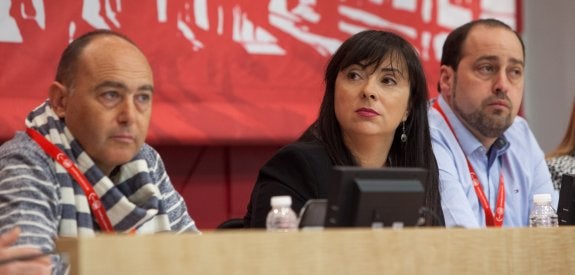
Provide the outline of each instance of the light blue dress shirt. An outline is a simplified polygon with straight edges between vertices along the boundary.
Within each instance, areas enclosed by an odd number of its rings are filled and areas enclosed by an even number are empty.
[[[441,203],[445,219],[446,227],[461,226],[469,228],[478,228],[486,226],[484,211],[473,187],[469,169],[466,160],[466,156],[476,172],[492,210],[494,211],[498,193],[500,172],[503,172],[505,187],[505,201],[503,226],[516,227],[529,226],[529,213],[532,206],[533,194],[548,193],[552,195],[552,204],[556,209],[558,198],[558,192],[554,190],[549,171],[544,158],[544,154],[530,130],[526,121],[521,117],[516,117],[513,123],[494,144],[491,152],[480,143],[456,116],[443,98],[438,96],[439,104],[455,131],[456,139],[445,120],[437,110],[430,106],[429,119],[433,150],[438,163],[439,171]]]

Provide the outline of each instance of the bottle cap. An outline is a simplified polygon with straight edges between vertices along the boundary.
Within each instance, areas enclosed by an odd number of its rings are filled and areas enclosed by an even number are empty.
[[[274,207],[287,206],[291,206],[292,202],[291,196],[275,196],[271,197],[271,206]]]
[[[534,203],[539,204],[550,202],[551,202],[551,194],[550,194],[544,193],[546,194],[535,194],[533,197],[533,199]]]

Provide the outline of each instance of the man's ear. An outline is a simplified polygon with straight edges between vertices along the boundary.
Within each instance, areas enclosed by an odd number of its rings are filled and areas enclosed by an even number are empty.
[[[55,81],[49,86],[49,100],[51,107],[54,111],[58,117],[63,118],[65,117],[66,109],[66,105],[68,101],[68,98],[70,90],[60,83]]]
[[[446,96],[447,98],[451,97],[454,82],[453,81],[455,77],[455,72],[453,68],[449,66],[443,64],[440,68],[439,84],[440,90],[442,95]]]

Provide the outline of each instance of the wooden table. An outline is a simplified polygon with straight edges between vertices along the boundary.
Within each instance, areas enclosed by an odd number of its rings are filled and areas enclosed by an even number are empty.
[[[337,229],[318,231],[283,233],[273,233],[243,230],[205,232],[201,235],[181,235],[165,234],[142,236],[114,235],[102,235],[90,238],[62,238],[57,241],[58,250],[68,253],[72,268],[72,275],[161,274],[334,274],[575,274],[575,227],[556,228],[472,229],[431,229],[421,228],[396,230],[390,229]]]

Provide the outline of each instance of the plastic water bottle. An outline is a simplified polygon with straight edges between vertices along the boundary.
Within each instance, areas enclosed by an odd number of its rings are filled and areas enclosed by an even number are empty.
[[[533,197],[533,207],[530,214],[530,227],[558,227],[558,217],[555,210],[551,205],[551,194],[535,194]]]
[[[291,207],[292,201],[290,196],[273,196],[271,199],[271,209],[267,216],[266,223],[266,227],[268,231],[282,232],[297,231],[298,225],[298,220],[296,214]]]

